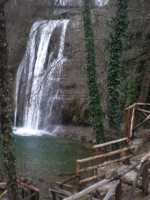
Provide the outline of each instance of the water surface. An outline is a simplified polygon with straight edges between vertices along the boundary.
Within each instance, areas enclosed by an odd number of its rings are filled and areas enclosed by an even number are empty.
[[[38,137],[34,136],[26,137],[18,136],[14,136],[15,142],[17,161],[17,172],[18,176],[22,175],[26,177],[30,177],[32,179],[34,184],[46,193],[48,190],[49,185],[53,182],[58,181],[64,179],[66,174],[75,174],[75,163],[76,159],[83,158],[90,154],[91,151],[89,145],[69,140],[56,137],[48,136],[44,136]]]

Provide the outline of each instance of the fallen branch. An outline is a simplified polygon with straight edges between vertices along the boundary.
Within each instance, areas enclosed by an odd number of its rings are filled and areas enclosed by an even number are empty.
[[[136,163],[136,164],[123,172],[122,174],[118,175],[117,176],[112,178],[113,179],[105,179],[99,182],[94,184],[91,186],[87,188],[86,188],[80,192],[74,195],[73,195],[70,197],[63,199],[64,200],[75,200],[84,196],[90,193],[94,190],[100,187],[102,187],[102,186],[114,181],[118,180],[119,179],[123,177],[121,176],[123,176],[127,173],[131,171],[137,166],[141,163],[139,162]]]
[[[102,187],[102,186],[114,181],[121,179],[124,175],[131,171],[139,165],[141,165],[140,167],[139,174],[139,175],[136,175],[139,176],[141,173],[141,172],[145,165],[145,162],[142,166],[142,163],[147,160],[149,159],[150,153],[149,154],[141,158],[141,160],[137,162],[131,167],[130,167],[120,174],[116,176],[111,179],[105,179],[101,181],[94,184],[93,185],[86,188],[80,192],[71,196],[67,198],[62,199],[65,200],[75,200],[80,198],[90,193],[100,187]],[[136,182],[137,184],[138,177],[137,177],[136,178],[136,179],[132,187],[134,189],[135,186],[136,188]]]
[[[118,185],[120,181],[120,180],[116,181],[115,181],[111,188],[110,188],[108,192],[104,198],[103,200],[109,200],[115,190]]]
[[[111,181],[107,179],[105,179],[101,181],[97,183],[96,183],[91,186],[87,188],[86,188],[80,192],[71,196],[71,197],[65,198],[62,200],[75,200],[81,198],[81,197],[86,195],[90,193],[94,190],[100,187],[109,183]]]

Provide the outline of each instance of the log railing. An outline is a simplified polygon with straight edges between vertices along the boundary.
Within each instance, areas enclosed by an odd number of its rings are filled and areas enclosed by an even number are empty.
[[[120,162],[125,162],[128,164],[131,157],[131,152],[134,148],[134,146],[130,146],[129,143],[129,139],[130,138],[127,137],[112,141],[111,141],[101,144],[95,145],[94,144],[93,149],[95,152],[95,156],[90,157],[82,159],[78,159],[76,162],[76,174],[58,183],[60,189],[70,189],[68,183],[70,184],[72,180],[73,182],[74,180],[75,185],[77,185],[77,189],[79,190],[88,183],[91,182],[98,180],[100,178],[104,178],[105,174],[101,172],[102,167],[108,166],[108,165]],[[121,148],[116,150],[110,151],[108,151],[109,147],[113,145],[117,145],[121,147]],[[105,152],[103,151],[106,150]],[[53,189],[52,192],[53,194]]]
[[[147,123],[149,123],[150,119],[150,103],[134,103],[134,104],[130,106],[125,109],[126,115],[126,136],[129,138],[134,138],[134,132],[140,127],[144,124]],[[138,116],[138,120],[137,120],[137,116]],[[146,109],[144,108],[145,106],[146,108]],[[140,121],[138,121],[139,120],[140,118]]]
[[[126,170],[122,172],[118,175],[109,179],[104,179],[98,182],[71,196],[65,198],[62,200],[75,200],[87,195],[92,192],[101,187],[106,185],[110,183],[113,183],[109,190],[107,192],[103,200],[109,200],[110,198],[113,194],[115,191],[115,200],[122,200],[122,179],[124,175],[137,168],[138,165],[139,167],[139,169],[135,179],[129,191],[127,191],[126,198],[126,200],[132,200],[134,191],[137,186],[139,178],[142,177],[142,185],[141,185],[143,197],[144,200],[148,200],[150,196],[149,194],[148,196],[149,180],[149,174],[148,170],[150,163],[150,159],[149,161],[150,155],[150,153],[145,156],[139,161],[134,164],[133,166],[129,166]]]
[[[76,162],[76,171],[75,175],[67,178],[61,182],[57,182],[58,186],[59,184],[60,189],[72,190],[76,188],[77,190],[81,190],[85,184],[98,180],[100,178],[104,178],[105,174],[100,172],[101,168],[109,165],[112,164],[120,162],[125,162],[129,163],[129,159],[131,158],[131,154],[130,153],[134,148],[134,146],[129,146],[129,138],[125,137],[117,140],[111,141],[101,144],[95,145],[94,144],[93,149],[95,152],[95,156],[90,157],[83,159],[78,159]],[[102,153],[105,148],[106,151],[106,148],[116,144],[120,144],[118,145],[123,147],[122,148],[112,151],[107,151],[104,153]],[[51,196],[56,196],[56,195],[60,196],[60,190],[58,190],[58,195],[55,189],[50,189]],[[72,187],[71,184],[74,186],[76,187]],[[111,158],[114,157],[114,159]],[[106,160],[106,162],[103,161]]]
[[[102,144],[94,145],[92,149],[96,152],[94,156],[83,159],[78,159],[76,162],[76,174],[73,176],[68,178],[62,182],[58,183],[61,189],[50,189],[50,193],[53,200],[55,200],[57,194],[60,199],[64,198],[64,200],[74,200],[84,196],[90,193],[96,189],[111,182],[113,182],[112,186],[107,193],[103,200],[109,200],[113,193],[115,192],[115,200],[122,200],[122,185],[124,182],[123,176],[134,169],[140,164],[139,172],[138,170],[137,176],[133,183],[125,183],[131,186],[130,192],[128,192],[126,200],[131,200],[133,196],[134,189],[137,187],[141,189],[144,197],[148,194],[148,189],[149,179],[148,170],[150,163],[149,159],[150,157],[150,152],[148,156],[141,159],[140,163],[138,162],[133,166],[129,166],[128,170],[120,174],[116,177],[109,179],[103,179],[105,174],[101,173],[101,168],[109,165],[120,162],[125,162],[129,164],[129,159],[132,157],[131,152],[135,147],[130,145],[130,139],[134,137],[134,131],[145,123],[150,119],[150,110],[146,108],[150,108],[150,103],[134,103],[134,104],[125,109],[126,113],[126,137],[116,140],[107,142]],[[98,182],[76,194],[70,197],[70,195],[62,190],[62,187],[71,187],[67,183],[73,180],[77,180],[77,188],[81,191],[82,186],[89,182],[98,181],[99,177],[102,180]],[[143,121],[137,121],[136,118],[137,112],[138,112]],[[138,180],[142,175],[142,185],[139,185]],[[115,144],[116,149],[112,151],[111,146]],[[150,199],[148,195],[144,200]]]
[[[29,185],[25,183],[21,182],[18,179],[17,181],[18,185],[18,189],[19,199],[22,200],[39,200],[39,189],[38,189],[35,187],[31,185]],[[2,187],[3,191],[0,195],[0,199],[3,199],[5,195],[6,197],[7,195],[7,191],[6,186],[7,188],[7,182],[2,182],[1,184],[0,182],[0,187],[1,189]]]
[[[79,187],[91,181],[97,180],[98,178],[102,178],[104,175],[101,171],[100,169],[105,166],[109,166],[108,165],[120,162],[128,162],[131,156],[131,153],[130,153],[134,148],[134,146],[129,146],[129,138],[126,137],[124,138],[108,142],[102,144],[94,145],[93,148],[96,152],[96,155],[94,156],[83,159],[78,159],[76,162],[76,173],[78,177],[78,183]],[[102,148],[106,148],[111,145],[118,144],[123,144],[121,143],[125,143],[124,147],[113,151],[102,153],[104,154],[99,154],[99,152],[103,152],[101,150]]]

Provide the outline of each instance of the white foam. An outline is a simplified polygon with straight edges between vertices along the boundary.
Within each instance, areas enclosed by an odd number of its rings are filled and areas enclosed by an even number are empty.
[[[46,135],[53,136],[53,133],[48,132],[44,130],[41,130],[29,128],[18,127],[14,127],[13,129],[13,133],[16,135],[23,136],[41,136]]]

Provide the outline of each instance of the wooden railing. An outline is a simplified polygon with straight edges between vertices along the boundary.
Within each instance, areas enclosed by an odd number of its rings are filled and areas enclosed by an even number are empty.
[[[103,176],[100,172],[101,168],[114,163],[121,162],[128,162],[131,156],[131,152],[134,148],[134,146],[130,146],[129,142],[130,138],[126,137],[120,139],[92,146],[95,151],[97,155],[83,159],[78,159],[76,162],[77,166],[75,175],[59,183],[60,188],[55,188],[49,189],[50,196],[52,200],[60,199],[61,200],[75,200],[87,195],[88,194],[95,191],[97,189],[110,183],[112,183],[109,189],[106,194],[103,198],[103,200],[110,200],[111,196],[115,194],[115,200],[122,200],[122,195],[124,187],[121,187],[123,183],[128,185],[132,188],[126,192],[126,200],[132,200],[133,198],[134,191],[136,187],[142,190],[143,200],[150,200],[150,195],[148,195],[149,181],[150,153],[141,158],[142,159],[131,166],[129,164],[126,169],[116,176],[106,179],[105,177],[101,178]],[[71,196],[72,193],[61,188],[66,187],[70,190],[71,185],[67,185],[68,181],[69,182],[73,180],[77,180],[77,188],[81,191]],[[133,170],[135,170],[137,173],[135,180],[132,182],[128,182],[123,176]],[[108,152],[109,148],[108,147],[112,145],[116,145],[117,144],[123,148]],[[81,190],[82,186],[92,181],[92,185],[88,187]],[[90,171],[92,171],[93,175],[87,178],[87,176]],[[119,154],[119,158],[112,158],[112,156],[115,156]],[[83,166],[84,163],[88,163],[88,166]],[[99,181],[100,182],[93,183],[93,181]],[[102,153],[105,149],[107,152]],[[103,160],[107,158],[107,161]],[[84,174],[84,176],[81,175]],[[125,190],[124,193],[125,195]]]
[[[144,157],[142,161],[136,163],[135,165],[130,167],[124,172],[116,177],[109,179],[103,179],[105,175],[102,171],[102,167],[108,166],[108,165],[120,162],[124,162],[128,164],[131,157],[131,152],[135,147],[130,145],[130,139],[134,137],[134,131],[147,122],[150,118],[150,111],[148,108],[150,108],[150,103],[134,103],[134,104],[125,109],[126,113],[126,137],[116,140],[107,142],[102,144],[94,145],[93,150],[95,151],[95,155],[87,158],[81,159],[76,160],[76,173],[74,176],[70,177],[59,183],[60,189],[57,188],[51,189],[49,191],[53,200],[55,200],[57,195],[60,199],[64,198],[64,200],[74,200],[86,195],[98,188],[111,182],[113,182],[112,186],[106,195],[103,200],[109,200],[113,192],[115,192],[115,200],[121,200],[122,196],[122,182],[123,182],[122,178],[125,174],[134,169],[140,164],[139,172],[138,170],[137,176],[131,187],[131,189],[127,196],[126,200],[131,200],[134,190],[138,183],[138,179],[142,176],[142,185],[139,187],[143,190],[143,195],[146,196],[148,192],[148,183],[149,179],[148,170],[150,164],[149,157],[150,159],[150,154],[149,152],[148,157]],[[81,190],[83,186],[90,182],[97,181],[101,178],[101,181],[91,186],[72,196],[67,198],[67,196],[71,196],[61,188],[65,187],[69,188],[71,186],[67,184],[71,181],[75,179],[77,186],[77,190]],[[109,148],[115,145],[115,150],[111,150],[113,149]],[[148,196],[143,200],[148,200],[150,196]],[[138,120],[136,118],[138,113],[139,117]],[[143,121],[139,121],[139,118],[142,120]],[[144,107],[146,106],[146,110]]]
[[[130,146],[128,137],[127,137],[116,140],[107,142],[102,144],[94,145],[93,147],[94,153],[96,155],[86,158],[82,159],[78,159],[76,162],[76,171],[75,175],[68,178],[63,181],[58,183],[60,189],[71,189],[69,188],[72,180],[73,182],[74,180],[74,185],[77,185],[77,190],[81,190],[87,183],[96,181],[101,178],[101,179],[105,177],[105,174],[101,171],[102,167],[108,166],[108,165],[120,162],[124,162],[128,164],[131,157],[131,152],[134,148],[134,146]],[[117,145],[118,148],[114,150],[110,150],[112,146],[113,145]],[[51,189],[52,194],[53,193],[53,189]],[[58,196],[60,192],[61,191],[58,191]]]
[[[149,123],[150,119],[150,103],[134,103],[134,104],[130,106],[125,109],[126,115],[126,136],[129,138],[134,138],[134,134],[136,130],[144,124],[147,123]],[[144,108],[145,106],[146,108],[146,109]],[[138,121],[137,119],[138,117]]]
[[[115,191],[115,200],[121,200],[122,198],[122,189],[123,191],[122,185],[123,181],[122,180],[123,176],[133,170],[139,166],[139,169],[135,179],[133,182],[131,187],[129,191],[127,191],[126,196],[126,200],[132,200],[133,198],[134,191],[137,185],[140,178],[141,176],[142,178],[142,184],[140,188],[142,188],[143,200],[149,200],[150,195],[148,195],[149,181],[149,173],[148,171],[150,163],[149,159],[150,157],[150,153],[145,156],[138,162],[133,165],[134,166],[129,166],[128,169],[125,170],[115,177],[113,177],[110,179],[104,179],[96,183],[91,186],[86,188],[80,192],[77,193],[73,195],[63,199],[64,200],[74,200],[79,199],[84,196],[85,196],[99,188],[106,185],[110,183],[113,183],[109,190],[107,192],[103,200],[109,200],[110,198],[113,194]]]
[[[18,189],[19,199],[22,200],[39,200],[39,189],[38,189],[35,187],[31,185],[29,185],[25,183],[21,182],[18,179],[17,181],[18,185]],[[8,192],[6,188],[7,184],[7,182],[3,182],[1,183],[0,184],[0,188],[4,189],[3,190],[3,191],[0,196],[0,199],[3,199],[5,195],[6,196],[7,196],[7,192]]]
[[[100,173],[100,169],[105,166],[109,166],[108,165],[120,162],[129,162],[129,160],[131,156],[130,152],[134,149],[134,146],[129,146],[129,140],[126,136],[126,138],[124,138],[108,142],[102,144],[94,145],[93,148],[96,152],[96,155],[94,156],[83,159],[78,159],[76,162],[76,173],[78,177],[78,183],[79,187],[91,181],[97,180],[99,178],[104,177],[104,173]],[[118,144],[118,146],[123,146],[123,142],[124,143],[124,147],[119,149],[101,154],[98,152],[102,152],[101,148],[102,149],[104,148],[107,149],[110,145],[114,145]],[[91,174],[90,172],[90,177],[87,178],[88,174],[91,170],[93,175],[92,177]],[[84,174],[82,178],[82,176],[83,172]],[[86,166],[84,165],[87,164]],[[113,157],[114,155],[114,159]]]

